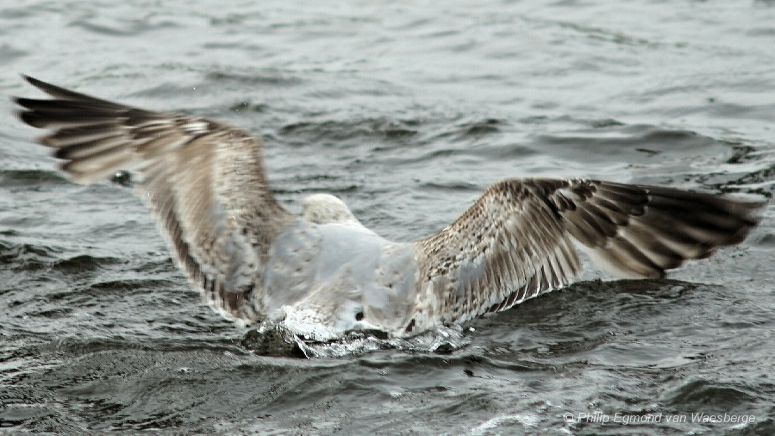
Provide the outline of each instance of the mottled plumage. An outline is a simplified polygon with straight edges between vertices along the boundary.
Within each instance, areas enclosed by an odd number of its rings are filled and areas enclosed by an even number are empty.
[[[566,286],[577,279],[581,271],[576,245],[589,253],[595,264],[623,277],[658,277],[687,260],[708,257],[716,248],[741,242],[760,219],[765,201],[725,197],[666,188],[580,179],[510,179],[495,184],[455,222],[431,237],[415,242],[390,242],[363,226],[340,199],[322,193],[305,198],[301,215],[292,215],[273,199],[264,176],[261,142],[239,129],[202,118],[151,112],[87,96],[27,78],[54,99],[16,99],[23,122],[52,131],[40,143],[55,149],[54,156],[65,161],[61,168],[77,183],[92,183],[120,170],[135,170],[142,175],[138,189],[164,230],[175,258],[210,306],[230,319],[251,323],[266,320],[282,322],[294,332],[316,339],[332,339],[351,329],[378,329],[398,337],[412,335],[440,325],[462,322],[486,313],[504,310],[543,293]]]

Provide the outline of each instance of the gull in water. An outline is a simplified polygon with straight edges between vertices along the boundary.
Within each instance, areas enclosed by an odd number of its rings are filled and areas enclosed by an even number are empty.
[[[266,321],[277,323],[306,338],[323,341],[338,338],[348,331],[379,330],[393,337],[407,337],[442,326],[458,324],[489,313],[502,311],[542,294],[568,286],[580,277],[579,248],[588,253],[597,267],[628,278],[658,278],[687,260],[707,258],[720,247],[740,243],[760,220],[767,200],[713,195],[670,188],[581,179],[522,178],[497,181],[456,221],[432,236],[413,242],[389,241],[363,225],[339,198],[325,193],[304,197],[300,215],[291,214],[274,199],[265,178],[260,140],[235,127],[200,117],[153,112],[99,99],[26,77],[30,83],[52,97],[47,99],[16,98],[23,122],[50,132],[39,141],[63,161],[62,170],[76,183],[91,184],[123,170],[134,170],[142,176],[137,188],[162,228],[177,263],[210,306],[228,319],[250,324]]]

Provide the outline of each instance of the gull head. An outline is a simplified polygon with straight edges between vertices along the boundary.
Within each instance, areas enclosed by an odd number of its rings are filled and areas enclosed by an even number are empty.
[[[343,201],[337,197],[329,194],[314,194],[304,198],[302,202],[302,216],[308,222],[316,224],[339,223],[361,224],[355,217]]]

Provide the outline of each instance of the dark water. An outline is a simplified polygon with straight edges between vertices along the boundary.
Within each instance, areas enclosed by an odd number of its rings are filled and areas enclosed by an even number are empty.
[[[335,358],[278,357],[258,336],[223,321],[201,304],[170,260],[163,241],[140,201],[121,185],[73,186],[59,175],[44,150],[29,143],[35,133],[14,120],[6,95],[34,95],[17,74],[23,73],[143,107],[200,114],[228,121],[265,137],[270,178],[279,198],[294,210],[305,193],[327,191],[344,198],[362,221],[387,237],[411,240],[447,225],[493,181],[512,176],[582,176],[710,190],[773,193],[775,175],[775,5],[772,1],[643,1],[389,2],[355,1],[335,6],[279,2],[133,2],[5,2],[0,5],[0,276],[0,430],[69,433],[148,430],[199,432],[566,434],[775,434],[775,249],[775,214],[770,206],[761,225],[745,243],[704,262],[691,264],[662,281],[587,281],[471,324],[455,350],[400,347]],[[736,415],[738,422],[697,422],[692,413]],[[630,418],[660,422],[614,423],[617,413]],[[667,416],[683,416],[687,422],[667,422]]]

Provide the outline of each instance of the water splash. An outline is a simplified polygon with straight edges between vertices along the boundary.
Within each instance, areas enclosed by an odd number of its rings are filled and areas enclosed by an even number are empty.
[[[469,330],[459,326],[440,327],[409,338],[389,338],[381,332],[368,332],[354,331],[346,333],[341,339],[323,342],[306,340],[281,324],[264,323],[258,329],[249,331],[243,339],[242,345],[258,354],[268,356],[302,357],[309,358],[334,358],[351,357],[382,350],[397,350],[409,352],[447,354],[467,346],[472,340],[464,334]]]

